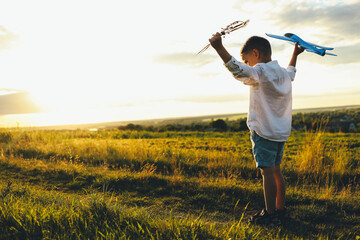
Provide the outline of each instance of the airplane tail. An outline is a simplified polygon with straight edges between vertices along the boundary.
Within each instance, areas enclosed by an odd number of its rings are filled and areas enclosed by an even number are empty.
[[[337,56],[336,54],[325,52],[326,55]]]

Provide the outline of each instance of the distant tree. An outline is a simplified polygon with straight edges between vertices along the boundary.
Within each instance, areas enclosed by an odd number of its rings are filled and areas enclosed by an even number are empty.
[[[334,132],[342,131],[343,132],[360,132],[360,108],[355,108],[351,109],[343,109],[327,111],[313,112],[303,112],[295,113],[292,118],[292,125],[293,129],[303,131],[313,131],[320,128],[325,131]],[[136,125],[131,123],[125,126],[117,127],[121,130],[130,130],[141,131],[143,130],[155,132],[178,131],[232,131],[230,132],[244,131],[248,130],[246,122],[246,118],[242,118],[235,120],[231,120],[227,118],[226,120],[220,119],[213,119],[209,122],[200,120],[201,121],[176,121],[160,123],[153,126],[146,126]],[[326,119],[326,123],[322,120]],[[0,137],[0,141],[4,137]]]
[[[248,130],[247,122],[247,118],[242,118],[244,119],[240,119],[239,128],[240,131]]]
[[[354,123],[350,123],[349,127],[349,131],[352,132],[356,132],[357,131],[356,127]]]
[[[155,130],[154,126],[150,125],[151,126],[148,126],[144,129],[147,131],[154,132]]]
[[[204,126],[198,123],[192,123],[190,129],[193,131],[204,131],[205,127],[204,129]]]
[[[165,124],[167,125],[160,126],[159,131],[159,132],[174,131],[180,131],[182,128],[183,127],[179,124]]]
[[[211,122],[211,127],[215,129],[217,131],[227,131],[227,126],[226,122],[222,119],[218,119],[218,120]]]
[[[125,130],[138,131],[142,131],[143,129],[144,128],[140,125],[136,125],[131,123],[129,124],[125,125],[127,126],[121,126],[117,128],[120,130]]]
[[[167,124],[165,127],[166,131],[176,131],[177,129],[176,125],[172,124]]]

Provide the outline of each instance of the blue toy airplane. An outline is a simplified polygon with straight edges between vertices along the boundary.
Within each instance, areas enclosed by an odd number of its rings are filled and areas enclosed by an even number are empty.
[[[334,48],[325,47],[321,46],[311,43],[307,42],[303,40],[295,34],[289,33],[284,34],[284,36],[281,36],[269,34],[266,33],[267,36],[278,39],[283,40],[285,40],[293,43],[297,43],[303,48],[307,51],[310,52],[315,53],[322,56],[326,55],[337,56],[337,55],[330,53],[326,52],[326,50],[333,50]]]

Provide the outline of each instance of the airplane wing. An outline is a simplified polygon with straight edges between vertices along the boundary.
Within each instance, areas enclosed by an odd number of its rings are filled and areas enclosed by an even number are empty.
[[[305,51],[314,53],[319,54],[319,52],[314,51],[314,50],[309,48],[305,48]]]
[[[327,53],[326,50],[333,50],[334,48],[325,47],[311,43],[307,42],[303,40],[299,37],[294,34],[288,33],[283,36],[275,35],[266,33],[267,36],[278,39],[283,40],[289,41],[290,43],[294,43],[298,42],[298,44],[308,52],[310,52],[323,56],[326,54],[326,55],[337,56],[337,55],[331,53]]]
[[[321,48],[327,50],[333,50],[334,48],[320,46],[320,45],[315,44],[308,42],[307,43],[315,47]]]
[[[278,39],[283,40],[284,40],[292,42],[296,42],[296,41],[290,38],[284,36],[280,36],[271,34],[265,33],[267,36]]]

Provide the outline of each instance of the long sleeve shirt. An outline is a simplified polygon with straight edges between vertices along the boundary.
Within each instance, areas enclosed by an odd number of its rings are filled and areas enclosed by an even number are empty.
[[[259,63],[252,67],[237,61],[233,56],[230,61],[225,64],[228,70],[233,74],[234,78],[240,81],[244,84],[250,86],[250,99],[247,123],[250,131],[254,131],[263,138],[274,141],[281,142],[287,141],[291,131],[292,113],[292,85],[291,83],[294,79],[296,71],[295,67],[289,66],[287,69],[280,67],[277,61],[272,61],[265,63]]]

